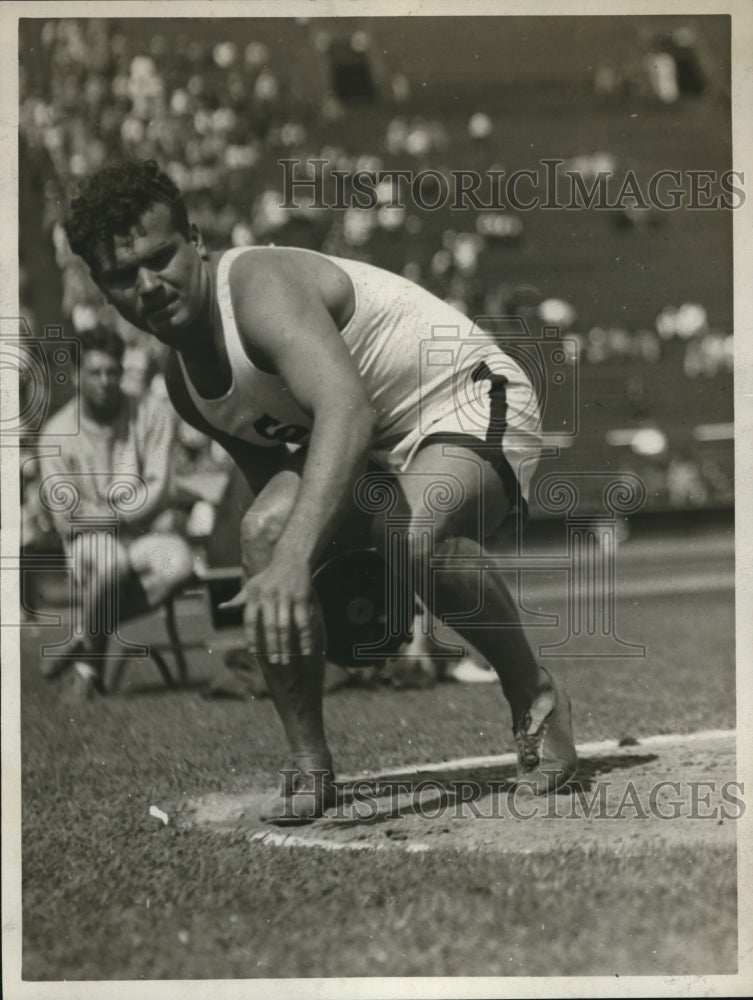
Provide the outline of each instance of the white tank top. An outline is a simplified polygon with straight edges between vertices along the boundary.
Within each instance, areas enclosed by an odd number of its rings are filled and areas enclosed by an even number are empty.
[[[353,284],[355,303],[352,317],[340,332],[353,357],[378,418],[372,452],[386,452],[409,435],[444,417],[466,401],[470,406],[479,391],[470,375],[483,359],[495,373],[514,381],[527,380],[518,366],[494,344],[493,340],[462,313],[407,279],[363,262],[322,255],[344,271]],[[235,321],[229,285],[230,265],[243,253],[263,253],[267,247],[240,247],[227,251],[220,260],[217,275],[217,296],[233,383],[222,397],[206,400],[196,392],[178,353],[187,388],[196,407],[213,427],[258,446],[306,442],[313,422],[297,405],[282,377],[259,370],[246,355]],[[300,248],[285,248],[294,252],[318,253]]]

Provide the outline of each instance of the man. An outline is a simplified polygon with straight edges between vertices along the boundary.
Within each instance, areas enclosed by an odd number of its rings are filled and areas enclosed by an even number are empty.
[[[370,460],[386,471],[381,485],[394,496],[393,510],[373,519],[373,543],[387,548],[390,571],[418,594],[436,616],[477,610],[469,624],[452,623],[495,667],[511,707],[521,775],[538,794],[553,789],[573,775],[576,763],[567,697],[537,663],[526,640],[512,599],[482,543],[522,503],[539,450],[538,413],[530,384],[518,366],[464,316],[409,281],[365,264],[293,248],[255,247],[208,254],[173,182],[151,161],[108,168],[89,178],[74,201],[66,229],[72,249],[85,259],[98,286],[122,315],[172,349],[166,377],[172,402],[182,417],[223,444],[243,471],[256,498],[241,526],[241,555],[247,579],[235,603],[243,603],[249,648],[258,656],[297,768],[296,779],[261,812],[264,819],[309,821],[335,802],[334,769],[322,722],[322,627],[312,589],[312,572],[332,537],[343,537],[353,508],[368,508],[369,479],[362,478]],[[422,366],[421,348],[436,329],[453,329],[475,347],[462,365]],[[429,545],[422,527],[430,520],[433,537]],[[301,446],[291,456],[285,443]]]
[[[176,421],[166,404],[147,391],[139,399],[124,395],[121,385],[124,343],[114,331],[101,326],[80,335],[80,359],[76,395],[50,418],[44,429],[40,487],[42,499],[51,511],[57,529],[72,560],[77,593],[74,619],[82,624],[79,633],[57,658],[43,661],[40,669],[51,680],[70,668],[72,694],[85,699],[103,691],[103,673],[111,605],[117,593],[119,620],[126,620],[157,606],[173,591],[180,588],[192,575],[193,559],[189,547],[179,535],[156,532],[154,523],[168,510],[171,500],[171,463]],[[109,559],[106,540],[93,524],[76,531],[76,520],[110,514],[118,517],[118,545]],[[119,480],[130,495],[123,511],[113,511],[111,489]],[[62,512],[53,500],[66,494],[79,498],[72,511]]]

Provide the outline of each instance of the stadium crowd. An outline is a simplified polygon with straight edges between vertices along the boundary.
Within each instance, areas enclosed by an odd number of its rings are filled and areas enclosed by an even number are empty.
[[[184,193],[192,217],[210,248],[271,242],[310,246],[328,253],[358,258],[400,270],[471,315],[492,315],[517,306],[521,289],[480,282],[479,261],[486,247],[499,240],[515,244],[524,232],[520,214],[477,212],[472,233],[446,228],[433,249],[417,239],[423,228],[420,216],[394,204],[391,181],[377,187],[378,203],[373,209],[353,207],[343,210],[316,209],[305,203],[286,209],[277,160],[324,161],[324,173],[377,170],[397,163],[445,174],[450,135],[441,121],[412,113],[409,81],[400,73],[390,77],[390,99],[398,112],[358,155],[322,139],[328,123],[359,115],[322,82],[320,102],[294,81],[285,82],[265,43],[251,40],[244,46],[230,40],[208,45],[197,36],[154,34],[144,52],[110,20],[46,21],[41,34],[48,70],[41,79],[22,64],[20,133],[31,158],[49,161],[43,216],[63,279],[62,312],[76,330],[91,329],[102,314],[103,302],[81,263],[70,253],[62,228],[65,208],[82,178],[114,157],[156,158]],[[660,358],[660,342],[675,337],[689,342],[683,367],[689,378],[731,367],[730,337],[711,328],[702,306],[685,303],[662,311],[653,330],[592,329],[577,336],[589,364],[631,354],[651,364]],[[317,59],[318,78],[326,77],[325,55],[334,42],[328,32],[300,18],[304,44]],[[578,315],[566,300],[537,302],[536,317],[572,331]],[[599,153],[566,163],[589,181],[600,171],[619,171],[620,166],[610,154]],[[469,139],[484,142],[494,128],[488,115],[478,110],[468,116]],[[622,72],[620,90],[652,90],[650,51],[642,78]],[[360,54],[375,48],[367,32],[359,29],[349,40],[350,49]],[[109,310],[106,316],[130,342],[139,337]],[[386,261],[378,237],[386,233],[396,234]],[[657,100],[674,99],[656,85]],[[642,214],[627,212],[626,226]]]
[[[300,245],[397,269],[470,315],[518,314],[536,324],[554,324],[567,333],[574,351],[589,369],[633,361],[625,392],[638,398],[635,413],[640,414],[641,383],[669,352],[685,379],[711,379],[732,369],[732,335],[714,328],[702,304],[687,302],[664,307],[652,328],[632,330],[616,324],[581,329],[565,288],[560,298],[545,298],[538,290],[482,281],[478,264],[488,244],[501,241],[514,248],[523,236],[523,221],[513,214],[478,213],[471,233],[446,228],[435,246],[426,245],[420,213],[391,205],[389,186],[380,191],[374,209],[285,208],[277,174],[269,168],[282,158],[326,161],[325,172],[377,169],[399,161],[419,169],[445,170],[452,139],[442,121],[419,115],[406,77],[398,71],[387,75],[388,100],[395,111],[383,133],[356,154],[325,139],[330,124],[359,116],[332,85],[328,55],[333,45],[344,45],[350,58],[379,58],[368,32],[358,29],[345,41],[335,38],[315,19],[299,18],[301,73],[282,73],[267,45],[259,40],[206,42],[198,32],[154,33],[146,44],[137,43],[111,19],[45,21],[40,36],[44,73],[29,60],[21,62],[20,136],[23,152],[45,180],[40,212],[62,282],[62,315],[75,335],[106,324],[125,340],[123,390],[127,395],[162,394],[160,346],[107,307],[80,259],[71,253],[62,227],[66,209],[80,179],[115,157],[155,158],[184,192],[189,211],[209,248],[267,243]],[[649,477],[670,508],[729,502],[733,484],[718,466],[695,455],[671,455],[654,443],[641,453],[640,438],[627,467]],[[680,99],[682,89],[703,88],[699,65],[690,73],[692,46],[687,32],[646,62],[636,76],[602,63],[595,69],[594,91],[610,100],[632,86],[665,103]],[[176,473],[196,483],[229,473],[225,453],[185,424],[177,428]],[[38,501],[32,454],[24,464],[26,542],[44,546],[53,529]],[[182,531],[199,542],[212,534],[216,490],[182,510]],[[469,113],[468,140],[483,144],[494,124],[484,112]],[[27,261],[22,261],[21,302],[26,317],[36,315]],[[587,173],[605,167],[598,157],[579,165]]]

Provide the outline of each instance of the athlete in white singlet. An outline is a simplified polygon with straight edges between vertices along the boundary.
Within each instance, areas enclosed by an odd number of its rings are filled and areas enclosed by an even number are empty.
[[[521,777],[536,794],[552,790],[570,778],[576,767],[568,698],[537,663],[525,637],[514,602],[492,560],[479,574],[485,538],[522,504],[539,451],[538,412],[532,389],[520,368],[464,316],[409,281],[371,266],[291,248],[243,248],[219,254],[207,253],[174,184],[150,161],[101,170],[84,184],[66,226],[72,248],[86,260],[98,285],[122,315],[173,349],[166,376],[172,402],[184,418],[219,441],[231,453],[257,497],[243,520],[240,545],[247,580],[234,603],[243,606],[249,649],[256,654],[285,730],[298,772],[262,812],[268,821],[310,821],[335,802],[334,769],[322,722],[323,633],[310,579],[317,562],[350,513],[369,458],[392,472],[399,539],[390,569],[410,582],[437,618],[479,608],[469,627],[455,626],[495,667],[511,709]],[[373,541],[384,544],[384,525],[376,521]],[[431,545],[420,527],[431,520]],[[301,445],[291,457],[287,445]]]
[[[353,311],[340,333],[352,357],[376,413],[377,422],[371,446],[371,458],[382,467],[396,472],[405,469],[423,440],[436,434],[474,436],[485,443],[492,420],[490,391],[495,389],[497,402],[504,405],[505,432],[498,443],[526,498],[540,444],[540,416],[534,391],[521,367],[495,344],[489,335],[457,310],[408,280],[365,263],[322,255],[310,250],[286,248],[285,253],[310,254],[333,265],[344,274],[352,287]],[[311,416],[299,407],[279,375],[262,370],[251,361],[237,330],[231,292],[232,270],[243,256],[281,252],[275,247],[240,247],[223,253],[217,265],[216,294],[226,353],[233,374],[230,389],[220,397],[205,399],[195,390],[179,353],[178,364],[193,405],[212,427],[260,447],[306,443],[312,424]]]

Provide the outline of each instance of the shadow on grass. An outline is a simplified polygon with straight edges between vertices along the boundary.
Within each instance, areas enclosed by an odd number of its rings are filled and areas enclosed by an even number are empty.
[[[331,824],[341,829],[378,825],[411,816],[425,816],[427,807],[438,810],[475,802],[488,796],[514,793],[516,788],[515,764],[470,768],[466,770],[440,768],[410,776],[398,772],[378,778],[355,781],[343,788],[337,812],[328,814],[319,825],[320,830]],[[603,776],[654,762],[658,755],[651,753],[633,753],[580,759],[577,775],[554,795],[564,797],[592,790],[594,780]],[[358,814],[358,806],[368,805],[371,811],[366,816]],[[373,803],[388,799],[388,807],[373,809]],[[430,789],[431,797],[425,794]]]

